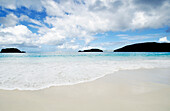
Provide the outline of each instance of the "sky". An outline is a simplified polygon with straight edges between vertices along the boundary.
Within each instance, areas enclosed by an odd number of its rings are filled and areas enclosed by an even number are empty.
[[[45,52],[68,51],[75,51],[93,48],[99,48],[103,50],[112,51],[117,48],[130,44],[145,42],[170,42],[170,0],[0,0],[0,48],[13,47],[19,48],[28,52]]]

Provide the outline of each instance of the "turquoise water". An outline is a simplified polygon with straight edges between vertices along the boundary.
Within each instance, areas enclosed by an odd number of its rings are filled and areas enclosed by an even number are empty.
[[[91,81],[109,74],[114,74],[114,72],[122,70],[146,69],[159,68],[170,68],[170,53],[165,53],[161,52],[155,53],[127,53],[129,52],[124,53],[120,52],[104,53],[60,53],[40,53],[38,54],[36,53],[8,54],[0,53],[0,89],[4,89],[11,90],[15,89],[26,90],[36,90],[46,88],[52,86],[68,85],[75,84],[83,82]]]
[[[148,59],[169,59],[170,57],[170,53],[168,52],[151,52],[147,53],[143,52],[135,52],[137,53],[128,52],[122,53],[124,52],[113,52],[115,53],[111,52],[113,53],[20,53],[22,54],[18,53],[19,54],[15,53],[14,54],[2,53],[0,55],[0,60],[4,59],[5,58],[61,58],[61,57],[65,58],[76,57],[80,58],[83,57],[81,58],[87,57],[91,58],[96,57],[94,58],[99,58],[104,59],[102,58],[108,59],[106,58],[117,60],[122,59],[126,59],[130,57],[130,58],[135,59],[133,58],[139,59],[143,58]]]

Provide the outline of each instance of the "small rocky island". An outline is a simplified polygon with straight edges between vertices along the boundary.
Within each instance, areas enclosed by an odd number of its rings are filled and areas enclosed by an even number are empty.
[[[5,48],[7,49],[2,49],[0,53],[27,53],[24,51],[20,51],[19,49],[15,48]]]
[[[144,43],[139,43],[125,46],[121,48],[114,50],[114,52],[170,52],[170,43],[163,43],[151,42],[148,42]]]
[[[82,50],[84,51],[79,50],[78,52],[103,52],[103,50],[97,49],[91,49],[87,50]]]

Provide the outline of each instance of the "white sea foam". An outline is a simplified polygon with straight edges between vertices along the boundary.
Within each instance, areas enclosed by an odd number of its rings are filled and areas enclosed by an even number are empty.
[[[101,57],[62,57],[56,56],[58,57],[23,57],[25,58],[19,57],[12,57],[4,58],[0,60],[0,89],[13,90],[13,89],[26,90],[37,90],[50,87],[51,86],[70,85],[79,83],[84,82],[91,81],[104,76],[108,74],[112,74],[117,71],[122,70],[130,70],[144,68],[170,67],[170,60],[164,59],[158,60],[160,59],[126,59],[124,60],[112,59]]]

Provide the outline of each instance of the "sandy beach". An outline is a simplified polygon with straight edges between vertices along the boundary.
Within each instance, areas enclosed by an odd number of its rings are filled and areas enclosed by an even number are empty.
[[[138,70],[120,71],[90,82],[73,85],[65,86],[57,86],[35,91],[30,91],[8,90],[0,90],[0,111],[170,111],[170,81],[170,69],[140,69]]]
[[[0,111],[170,111],[170,0],[0,0]]]

